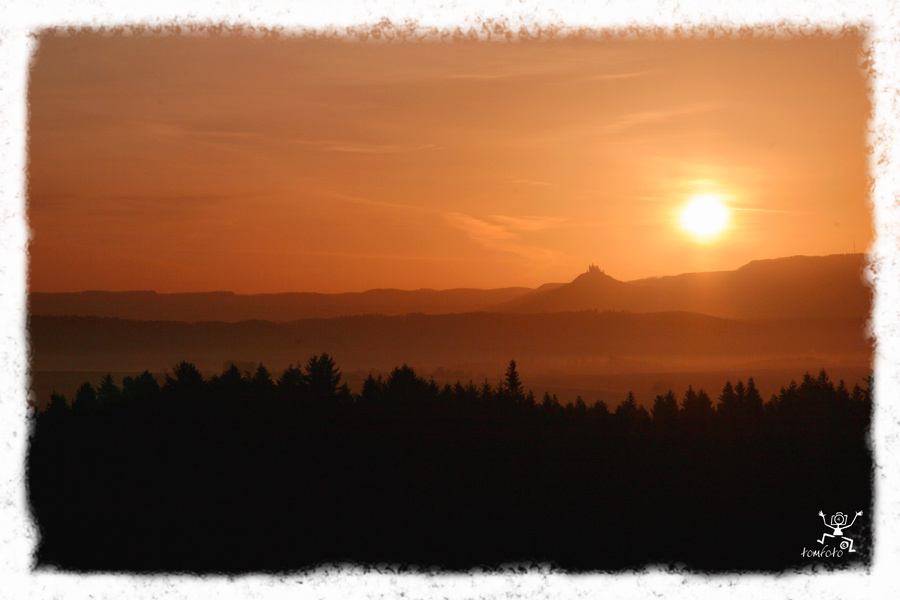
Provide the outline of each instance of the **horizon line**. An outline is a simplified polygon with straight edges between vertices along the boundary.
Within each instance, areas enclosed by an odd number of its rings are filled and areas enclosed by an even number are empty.
[[[621,280],[612,276],[601,267],[592,262],[585,270],[579,272],[572,280],[560,282],[546,282],[537,286],[518,285],[484,288],[465,286],[442,288],[421,287],[415,288],[378,287],[355,291],[330,292],[312,291],[245,292],[237,292],[230,290],[214,290],[161,292],[150,289],[90,289],[59,291],[47,291],[27,289],[25,294],[87,294],[91,293],[112,294],[152,294],[164,296],[171,295],[225,294],[239,296],[309,295],[319,295],[328,296],[362,294],[373,292],[440,292],[463,291],[494,291],[520,289],[534,291],[546,286],[556,286],[567,285],[582,275],[590,272],[592,267],[598,268],[608,276],[615,280],[627,283],[670,277],[676,277],[701,273],[719,273],[735,271],[753,263],[801,258],[826,258],[838,256],[869,256],[869,252],[852,252],[821,255],[807,255],[799,254],[774,258],[754,259],[734,269],[706,271],[687,271],[671,275],[658,275],[626,280]]]

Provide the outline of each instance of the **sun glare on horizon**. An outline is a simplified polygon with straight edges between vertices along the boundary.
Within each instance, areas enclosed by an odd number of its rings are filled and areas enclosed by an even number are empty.
[[[719,198],[713,195],[703,195],[694,197],[681,213],[681,225],[694,236],[701,239],[709,239],[719,234],[727,225],[729,211]]]

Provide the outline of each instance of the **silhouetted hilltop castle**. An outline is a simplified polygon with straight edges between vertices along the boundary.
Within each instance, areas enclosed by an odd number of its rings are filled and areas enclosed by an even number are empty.
[[[582,273],[567,285],[589,285],[593,286],[614,285],[622,283],[609,275],[602,269],[593,263],[588,266],[587,271]]]

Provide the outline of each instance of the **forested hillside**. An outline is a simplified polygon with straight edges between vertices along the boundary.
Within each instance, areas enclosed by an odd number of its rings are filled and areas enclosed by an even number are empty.
[[[691,388],[679,399],[672,392],[658,396],[650,412],[638,406],[630,395],[612,412],[604,403],[561,405],[551,393],[535,398],[511,361],[501,383],[438,385],[422,378],[406,365],[395,368],[387,379],[369,378],[359,393],[349,393],[331,356],[318,355],[274,377],[263,367],[243,374],[235,367],[206,379],[189,363],[179,363],[161,385],[149,373],[117,383],[109,377],[97,388],[85,383],[71,400],[55,394],[47,409],[37,414],[28,460],[29,496],[40,533],[36,564],[78,571],[175,571],[236,573],[310,568],[323,563],[398,564],[459,570],[515,563],[548,563],[570,571],[620,569],[658,563],[714,571],[776,571],[810,563],[800,552],[822,547],[820,511],[864,514],[845,534],[855,545],[850,553],[843,538],[828,543],[845,549],[829,565],[871,562],[872,459],[866,441],[871,408],[869,382],[832,382],[825,371],[792,383],[764,402],[751,379],[724,383],[720,393]]]

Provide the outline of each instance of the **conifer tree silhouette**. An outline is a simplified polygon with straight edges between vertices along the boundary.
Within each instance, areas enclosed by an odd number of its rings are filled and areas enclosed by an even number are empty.
[[[753,419],[757,418],[762,414],[764,402],[762,397],[757,389],[753,378],[751,376],[747,382],[745,397],[745,402],[746,412],[749,418]]]
[[[92,412],[97,410],[99,406],[95,389],[89,382],[84,382],[76,391],[73,409],[79,412]]]
[[[515,360],[511,360],[505,374],[505,391],[512,399],[520,401],[524,399],[524,395],[522,385],[516,368],[516,364]]]
[[[346,387],[341,384],[341,372],[336,366],[333,358],[326,353],[311,357],[306,364],[304,379],[310,397],[316,401],[333,401],[346,394]]]
[[[713,414],[713,409],[711,401],[709,397],[704,390],[700,389],[695,392],[690,384],[682,400],[681,406],[683,415],[688,422],[700,424],[709,422]]]
[[[660,395],[656,396],[651,412],[652,420],[661,427],[670,427],[677,422],[679,407],[673,390],[669,390],[665,395]]]
[[[111,375],[112,374],[106,374],[97,389],[97,401],[102,406],[111,406],[116,404],[120,398],[120,390],[115,384]]]

